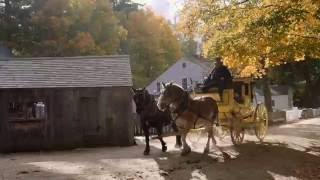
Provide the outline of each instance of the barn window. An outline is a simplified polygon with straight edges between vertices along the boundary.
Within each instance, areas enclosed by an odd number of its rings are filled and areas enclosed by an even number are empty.
[[[182,67],[185,68],[186,68],[186,63],[184,63],[186,62],[182,63]]]
[[[183,78],[182,81],[182,87],[185,89],[187,89],[187,78]]]
[[[26,102],[22,102],[14,101],[9,103],[8,111],[9,119],[12,120],[40,120],[45,119],[46,115],[46,107],[45,103],[41,102],[31,102],[33,101]]]

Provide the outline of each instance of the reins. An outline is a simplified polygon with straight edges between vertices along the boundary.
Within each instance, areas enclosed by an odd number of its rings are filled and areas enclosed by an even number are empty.
[[[182,95],[174,99],[176,100],[172,101],[175,102],[179,100],[180,98],[181,100],[178,107],[173,113],[177,114],[177,116],[172,120],[176,121],[182,113],[188,110],[192,112],[190,109],[190,100],[188,92],[184,91],[183,91]],[[197,113],[197,117],[195,121],[194,122],[193,130],[194,129],[196,128],[196,125],[198,121],[199,117],[201,117],[200,114]]]

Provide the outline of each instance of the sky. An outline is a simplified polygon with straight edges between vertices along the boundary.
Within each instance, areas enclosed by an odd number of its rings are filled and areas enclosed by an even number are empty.
[[[181,8],[183,0],[132,0],[134,1],[143,4],[145,4],[145,7],[151,8],[155,13],[164,17],[169,20],[173,23],[175,22],[175,18],[177,13],[178,13],[179,8]]]

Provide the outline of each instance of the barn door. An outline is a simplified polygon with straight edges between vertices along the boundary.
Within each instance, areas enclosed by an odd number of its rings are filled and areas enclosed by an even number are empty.
[[[97,98],[89,97],[84,97],[80,99],[80,114],[81,124],[83,131],[83,135],[88,136],[98,134],[99,131],[98,114]]]

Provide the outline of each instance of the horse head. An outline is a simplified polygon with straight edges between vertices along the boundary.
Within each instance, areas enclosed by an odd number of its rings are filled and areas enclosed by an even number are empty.
[[[150,102],[151,100],[151,96],[148,91],[144,88],[140,88],[138,89],[132,88],[133,94],[133,99],[136,105],[136,112],[139,114],[143,111]]]
[[[160,95],[157,106],[158,106],[159,109],[163,111],[169,108],[172,109],[172,108],[175,109],[177,105],[178,106],[186,92],[183,89],[183,88],[176,84],[172,83],[166,83],[168,84],[162,83],[163,87],[163,88]]]

